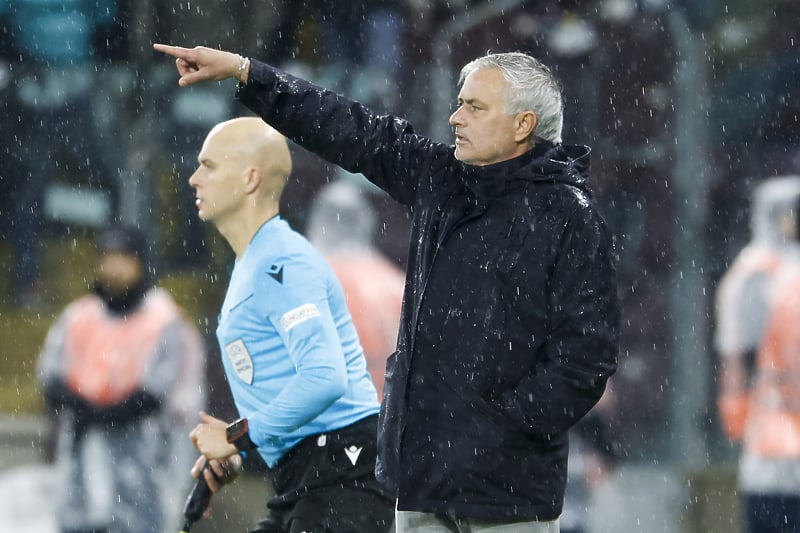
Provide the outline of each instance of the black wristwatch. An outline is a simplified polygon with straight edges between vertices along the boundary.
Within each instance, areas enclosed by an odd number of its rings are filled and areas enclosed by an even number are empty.
[[[246,418],[240,418],[227,426],[226,431],[227,442],[233,444],[240,452],[247,451],[254,449],[257,447],[252,441],[249,436],[248,427],[248,422]]]

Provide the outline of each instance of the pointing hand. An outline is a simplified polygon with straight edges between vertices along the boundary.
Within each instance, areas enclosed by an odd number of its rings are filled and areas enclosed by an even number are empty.
[[[178,83],[182,87],[205,81],[218,81],[237,76],[242,62],[241,56],[233,53],[200,46],[192,48],[186,48],[155,43],[153,47],[156,51],[161,52],[176,58],[176,65],[180,78]],[[246,71],[244,78],[239,81],[246,81]]]

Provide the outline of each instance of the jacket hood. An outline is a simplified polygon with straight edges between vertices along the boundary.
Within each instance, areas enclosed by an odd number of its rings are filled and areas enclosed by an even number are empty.
[[[782,225],[784,217],[788,216],[794,218],[794,225],[797,225],[797,204],[800,199],[800,176],[791,175],[768,178],[758,186],[753,196],[751,211],[751,220],[752,242],[770,247],[782,247],[786,244],[788,235]]]
[[[465,185],[478,197],[491,197],[505,192],[527,182],[562,183],[576,187],[585,193],[589,194],[587,183],[591,149],[587,146],[555,144],[542,140],[530,150],[517,158],[481,167],[465,165]]]

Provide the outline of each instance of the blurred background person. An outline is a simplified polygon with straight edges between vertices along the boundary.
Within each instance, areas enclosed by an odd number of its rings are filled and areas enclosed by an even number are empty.
[[[343,286],[347,303],[367,360],[368,369],[377,390],[379,399],[382,398],[386,360],[396,347],[405,278],[403,270],[384,256],[373,243],[376,217],[366,192],[350,181],[341,179],[327,185],[319,192],[312,205],[307,230],[310,241],[325,257]]]
[[[739,484],[744,496],[746,530],[750,533],[779,533],[800,532],[800,326],[800,244],[797,212],[800,207],[800,196],[794,196],[792,224],[787,226],[787,248],[784,260],[770,290],[770,305],[763,336],[756,358],[752,378],[748,388],[748,399],[744,422],[743,447],[739,473]]]
[[[7,25],[3,33],[14,53],[8,54],[13,89],[10,93],[9,119],[3,122],[3,133],[13,167],[7,166],[4,176],[6,194],[13,198],[13,220],[8,231],[14,247],[15,259],[13,297],[17,305],[36,307],[41,303],[40,284],[40,245],[45,219],[45,205],[48,193],[59,193],[52,186],[57,182],[73,185],[92,186],[99,194],[94,205],[102,224],[107,222],[117,203],[117,182],[109,156],[114,145],[102,147],[95,128],[94,95],[98,38],[113,24],[117,9],[116,0],[99,0],[92,2],[81,0],[0,0],[0,15]],[[89,214],[88,206],[82,213]]]
[[[96,531],[162,533],[166,524],[161,502],[171,496],[160,491],[165,473],[181,471],[181,476],[168,480],[183,479],[194,457],[185,445],[174,446],[177,437],[188,443],[188,412],[194,415],[203,404],[202,375],[204,354],[199,332],[187,322],[167,291],[154,287],[149,279],[145,240],[136,230],[117,225],[104,231],[97,240],[97,279],[93,291],[68,305],[49,331],[39,361],[38,375],[49,415],[53,418],[53,454],[62,484],[57,516],[61,533],[72,533]]]
[[[743,495],[745,521],[750,532],[800,531],[800,346],[797,326],[800,322],[800,294],[797,276],[800,272],[797,211],[800,204],[800,176],[787,176],[766,180],[755,192],[752,211],[752,240],[740,253],[722,280],[717,296],[717,327],[715,341],[720,357],[720,370],[718,404],[723,430],[733,442],[742,442],[738,473],[738,485]]]
[[[746,391],[756,352],[761,342],[768,311],[768,294],[770,283],[783,261],[789,244],[793,242],[795,218],[795,202],[800,192],[800,177],[788,176],[765,180],[754,192],[751,210],[751,240],[738,254],[721,280],[716,296],[716,325],[714,341],[720,360],[720,391],[718,402],[723,429],[730,438],[738,440],[742,436],[747,400]]]

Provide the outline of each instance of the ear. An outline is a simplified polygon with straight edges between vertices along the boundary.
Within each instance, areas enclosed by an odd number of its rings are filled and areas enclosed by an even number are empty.
[[[250,166],[245,169],[244,182],[245,190],[246,194],[253,194],[260,187],[262,182],[262,178],[260,170],[255,166]]]
[[[536,114],[531,110],[527,110],[517,114],[515,118],[514,125],[515,132],[514,137],[517,142],[523,142],[531,137],[538,122]]]

